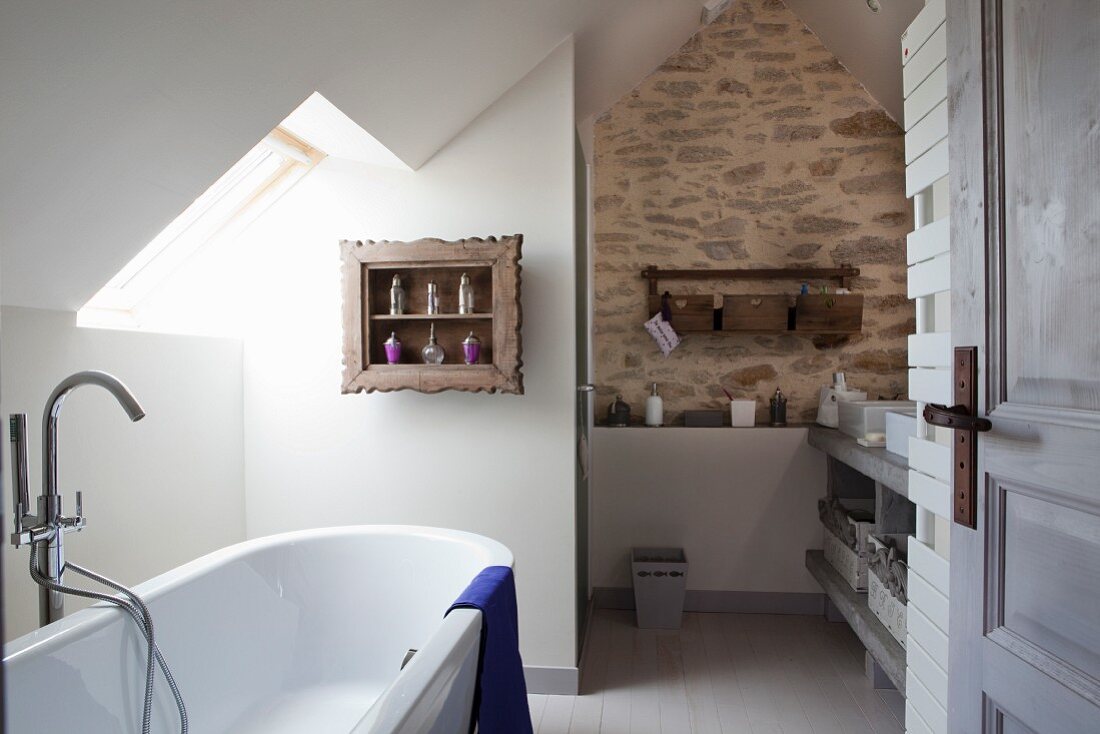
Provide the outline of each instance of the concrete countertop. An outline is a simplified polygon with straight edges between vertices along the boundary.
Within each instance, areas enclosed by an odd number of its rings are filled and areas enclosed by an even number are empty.
[[[809,428],[807,440],[809,444],[876,481],[881,483],[899,494],[908,497],[908,476],[909,468],[906,458],[888,451],[884,448],[871,448],[862,446],[853,438],[835,429],[814,425]]]

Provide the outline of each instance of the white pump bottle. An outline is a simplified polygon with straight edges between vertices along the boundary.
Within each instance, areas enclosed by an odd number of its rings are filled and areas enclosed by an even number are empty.
[[[658,393],[657,387],[657,383],[652,383],[652,394],[646,399],[645,420],[645,425],[654,427],[663,425],[663,400]]]

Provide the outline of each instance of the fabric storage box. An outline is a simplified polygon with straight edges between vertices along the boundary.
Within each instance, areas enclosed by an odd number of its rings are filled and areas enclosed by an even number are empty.
[[[917,417],[915,411],[902,411],[892,410],[886,412],[884,416],[884,422],[886,437],[886,450],[908,459],[909,443],[909,438],[917,436]]]
[[[907,623],[907,575],[906,555],[908,534],[873,534],[868,538],[872,549],[868,570],[868,604],[870,609],[899,643],[905,648]]]
[[[686,590],[687,560],[683,548],[633,548],[632,553],[632,577],[636,611],[637,627],[644,629],[680,629]]]
[[[825,558],[854,590],[867,591],[867,570],[870,551],[868,536],[875,530],[874,515],[874,499],[827,498],[819,501],[819,514],[826,529],[823,546]]]

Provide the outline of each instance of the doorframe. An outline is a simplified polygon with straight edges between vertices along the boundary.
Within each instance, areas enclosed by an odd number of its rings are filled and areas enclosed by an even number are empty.
[[[978,389],[976,414],[987,415],[989,402],[988,343],[985,321],[988,295],[986,276],[988,209],[985,171],[987,134],[984,125],[986,95],[982,0],[954,0],[947,4],[949,154],[952,165],[950,196],[952,346],[977,346]],[[981,640],[972,630],[984,628],[983,610],[985,563],[982,536],[976,531],[952,522],[949,612],[949,647],[950,693],[948,703],[948,731],[968,731],[983,715],[980,669],[970,661],[981,659]],[[981,528],[988,525],[987,489],[982,472],[984,457],[982,441],[978,442],[977,522]],[[980,212],[986,216],[971,216],[970,212]]]

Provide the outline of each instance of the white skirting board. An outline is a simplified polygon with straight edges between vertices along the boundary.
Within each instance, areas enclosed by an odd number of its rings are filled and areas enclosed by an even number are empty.
[[[524,674],[528,694],[557,695],[579,695],[579,688],[580,673],[578,667],[532,666],[524,665]]]

